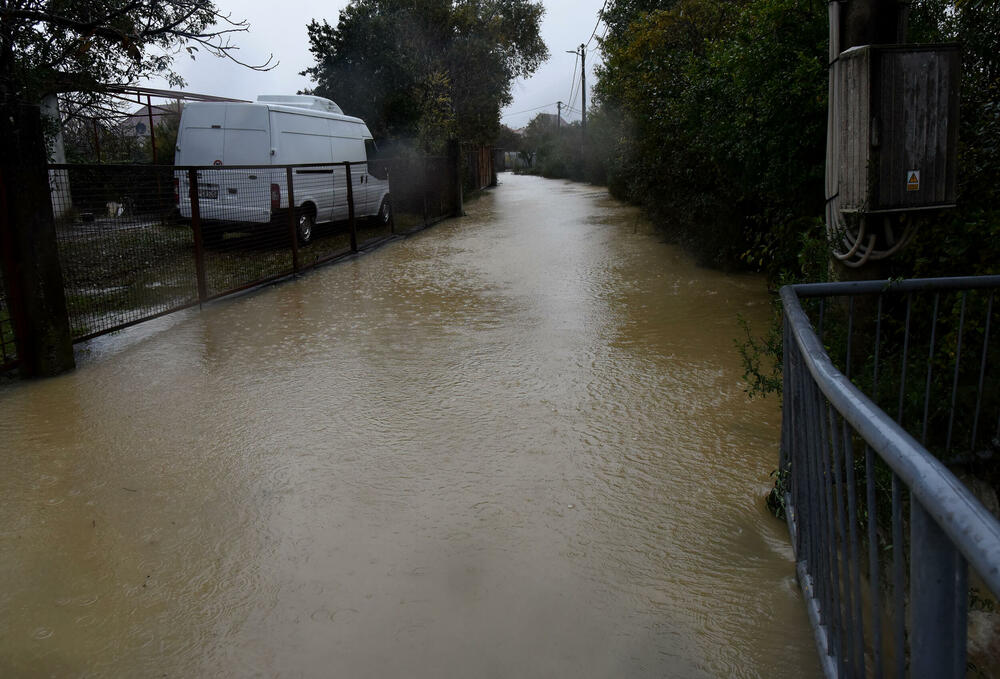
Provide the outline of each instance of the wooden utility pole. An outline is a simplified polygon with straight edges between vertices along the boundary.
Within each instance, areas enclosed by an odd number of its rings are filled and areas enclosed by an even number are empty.
[[[826,195],[828,232],[833,233],[833,225],[840,220],[837,202],[832,202],[839,192],[837,177],[839,169],[839,150],[830,147],[835,144],[835,131],[840,125],[839,117],[834,108],[839,95],[835,90],[838,78],[839,56],[843,51],[862,45],[901,44],[905,42],[906,22],[909,6],[908,0],[842,0],[831,4],[829,35],[829,76],[830,80],[829,103]],[[848,265],[831,256],[834,276],[843,280],[869,280],[887,277],[886,260],[871,261],[862,268]],[[871,220],[871,230],[882,229]]]
[[[848,0],[840,4],[847,7],[841,10],[840,19],[841,51],[860,45],[901,44],[905,42],[906,20],[910,2],[903,0]]]
[[[581,44],[579,48],[579,52],[581,60],[581,112],[582,110],[581,122],[582,136],[585,143],[586,140],[586,125],[587,121],[586,114],[586,57],[587,49],[585,44]]]
[[[561,127],[561,111],[563,104],[560,100],[557,104],[557,132]]]

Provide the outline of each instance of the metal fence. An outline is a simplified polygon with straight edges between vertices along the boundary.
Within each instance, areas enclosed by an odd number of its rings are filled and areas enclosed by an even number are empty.
[[[464,145],[463,149],[465,157],[465,185],[472,190],[479,190],[496,184],[495,154],[493,147],[474,145]]]
[[[1000,591],[1000,523],[952,471],[997,487],[997,456],[1000,440],[1000,343],[996,340],[1000,310],[994,299],[1000,276],[988,277],[800,285],[784,287],[784,401],[779,481],[795,548],[798,574],[827,676],[884,676],[959,677],[1000,666],[988,645],[966,643],[970,604],[977,610],[994,608]]]
[[[59,252],[73,339],[81,341],[238,291],[259,285],[377,246],[400,235],[419,230],[454,213],[456,201],[449,158],[384,161],[392,175],[390,213],[371,203],[365,192],[370,179],[356,164],[232,167],[195,167],[116,165],[50,165],[49,173]]]

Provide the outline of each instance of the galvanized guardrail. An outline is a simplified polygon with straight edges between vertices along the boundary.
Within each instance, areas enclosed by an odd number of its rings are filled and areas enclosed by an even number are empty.
[[[780,293],[784,308],[784,398],[779,487],[783,493],[796,556],[799,581],[806,598],[825,673],[829,676],[874,676],[961,677],[976,663],[992,661],[968,655],[967,631],[971,581],[1000,596],[1000,523],[928,447],[940,455],[953,454],[960,429],[973,462],[996,450],[1000,433],[989,439],[998,396],[1000,367],[989,362],[998,356],[995,295],[1000,276],[784,286]],[[886,400],[886,374],[893,376],[899,403],[895,420],[875,403]],[[830,346],[844,350],[844,371],[834,365],[823,342],[824,322]],[[838,316],[847,330],[833,339],[831,317]],[[818,333],[802,303],[818,311]],[[915,357],[924,362],[927,371],[914,371]],[[874,320],[861,332],[859,317]],[[919,430],[920,442],[903,427]],[[889,365],[890,345],[898,358]],[[907,384],[907,371],[918,376]],[[868,395],[855,382],[867,385]]]

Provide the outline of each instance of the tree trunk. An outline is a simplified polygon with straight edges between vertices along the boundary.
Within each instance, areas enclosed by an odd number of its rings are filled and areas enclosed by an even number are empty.
[[[26,376],[52,376],[75,368],[72,343],[57,247],[47,168],[47,151],[38,107],[12,105],[0,107],[0,159],[0,246],[8,306],[14,326],[21,373]]]

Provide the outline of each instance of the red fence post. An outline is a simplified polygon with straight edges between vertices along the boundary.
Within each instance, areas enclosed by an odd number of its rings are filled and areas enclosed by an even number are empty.
[[[451,204],[452,212],[451,216],[460,217],[464,215],[463,194],[462,155],[462,151],[460,143],[456,140],[449,141],[449,150],[448,157],[449,166],[448,170],[450,178],[451,188]]]
[[[345,165],[347,176],[347,195],[350,233],[350,247],[352,252],[358,252],[357,236],[357,232],[355,216],[355,210],[353,194],[351,170],[351,163],[346,161]]]
[[[188,172],[189,195],[191,206],[191,220],[195,252],[195,263],[199,302],[204,302],[207,297],[207,286],[204,262],[204,252],[202,231],[201,226],[198,181],[198,170],[191,168]]]
[[[300,271],[300,266],[298,245],[297,220],[295,205],[293,183],[293,172],[291,167],[286,167],[286,176],[288,199],[288,212],[289,230],[291,238],[291,242],[293,263],[293,270],[296,274]]]

